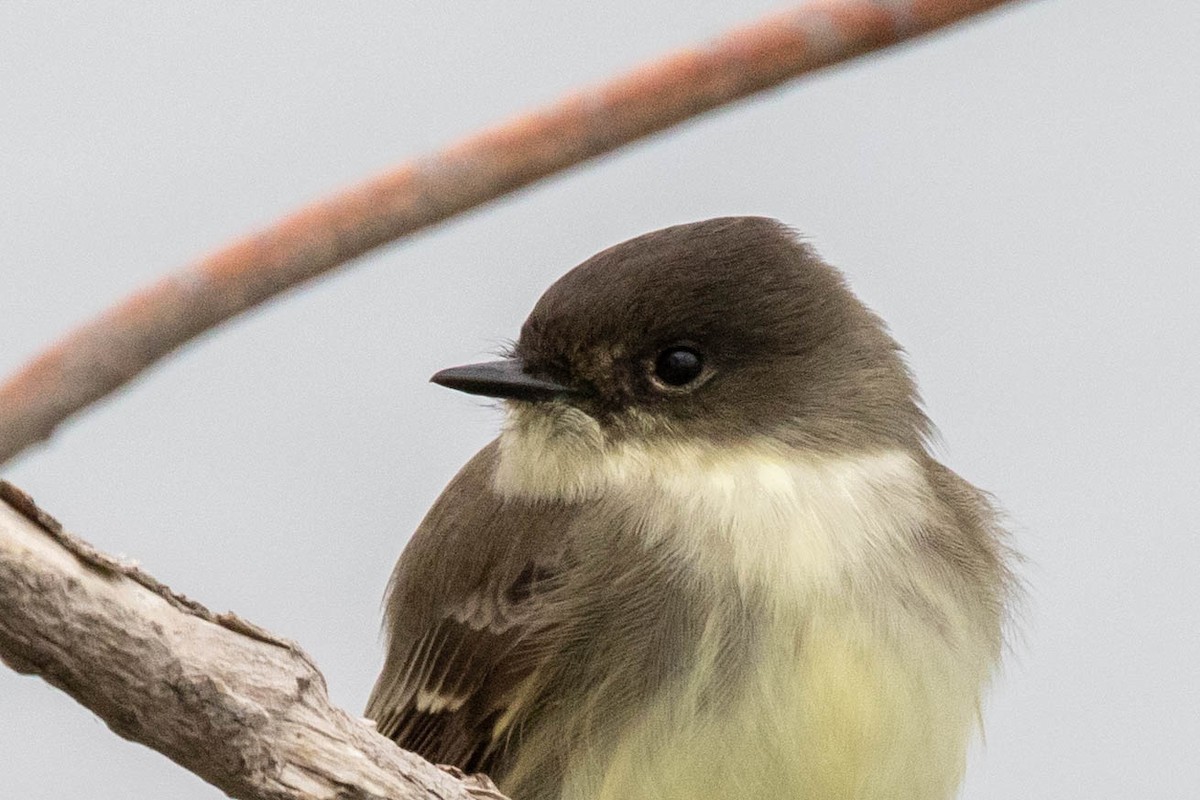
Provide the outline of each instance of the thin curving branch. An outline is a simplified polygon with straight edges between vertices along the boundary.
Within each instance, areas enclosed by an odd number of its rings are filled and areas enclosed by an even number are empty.
[[[120,736],[154,748],[231,796],[247,800],[505,800],[486,778],[441,769],[394,745],[363,722],[330,704],[321,672],[298,647],[229,614],[219,615],[174,593],[137,568],[105,556],[69,534],[13,486],[0,481],[0,659],[19,672],[39,675],[96,713]]]
[[[0,464],[49,435],[65,419],[132,380],[138,374],[196,336],[274,296],[376,248],[629,143],[798,76],[931,31],[1012,0],[816,0],[730,32],[710,44],[674,53],[595,87],[576,92],[554,104],[484,130],[432,154],[409,161],[358,186],[307,207],[147,287],[51,346],[0,386]]]

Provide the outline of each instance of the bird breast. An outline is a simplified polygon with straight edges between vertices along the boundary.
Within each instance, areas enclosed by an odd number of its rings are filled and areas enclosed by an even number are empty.
[[[575,752],[564,782],[563,800],[780,797],[932,800],[951,797],[959,781],[980,698],[993,662],[991,631],[977,631],[967,606],[924,559],[916,535],[939,507],[920,462],[906,451],[882,451],[834,457],[790,451],[768,442],[737,448],[714,448],[695,443],[609,445],[584,419],[547,424],[537,419],[512,421],[502,436],[495,488],[507,496],[582,502],[620,514],[655,556],[698,576],[710,598],[752,598],[753,612],[736,623],[757,626],[751,638],[721,628],[737,616],[713,613],[681,678],[665,688],[604,749]],[[727,684],[730,641],[753,641],[736,685]]]

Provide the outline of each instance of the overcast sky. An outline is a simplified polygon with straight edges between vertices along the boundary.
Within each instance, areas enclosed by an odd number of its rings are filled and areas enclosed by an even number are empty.
[[[445,481],[496,432],[500,416],[488,404],[426,383],[436,369],[485,357],[516,331],[543,288],[591,252],[652,228],[724,214],[769,214],[797,227],[887,321],[908,351],[942,438],[939,457],[971,481],[995,493],[1008,512],[1030,590],[1013,654],[987,705],[987,746],[975,748],[963,798],[1194,798],[1200,781],[1200,535],[1200,370],[1200,235],[1200,3],[1064,0],[1029,4],[788,86],[506,199],[369,258],[206,336],[3,471],[75,531],[105,550],[134,558],[178,590],[300,641],[323,667],[335,702],[360,710],[379,666],[379,602],[394,559]],[[307,201],[492,121],[773,8],[776,2],[617,1],[606,3],[497,2],[289,3],[0,3],[0,372],[11,371],[50,340],[155,277]],[[0,797],[213,800],[221,794],[153,752],[120,740],[88,712],[43,682],[0,670]]]

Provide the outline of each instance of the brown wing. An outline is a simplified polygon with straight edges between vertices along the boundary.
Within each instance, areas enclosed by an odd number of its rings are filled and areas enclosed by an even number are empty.
[[[387,609],[388,654],[365,713],[376,722],[380,732],[435,763],[452,764],[468,772],[495,772],[501,769],[514,733],[508,725],[522,686],[538,664],[545,649],[537,645],[555,624],[543,599],[561,569],[560,543],[574,513],[570,507],[503,500],[490,487],[498,449],[494,441],[474,457],[457,475],[431,509],[400,558],[390,583]]]

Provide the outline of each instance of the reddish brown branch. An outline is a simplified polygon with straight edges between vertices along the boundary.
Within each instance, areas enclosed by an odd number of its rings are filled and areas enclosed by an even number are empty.
[[[49,435],[60,422],[135,378],[141,371],[201,333],[283,291],[383,245],[548,176],[703,113],[814,70],[914,37],[1011,0],[827,0],[809,3],[733,31],[706,46],[680,51],[595,87],[571,94],[554,104],[483,131],[306,208],[155,283],[58,341],[0,386],[0,464]]]

